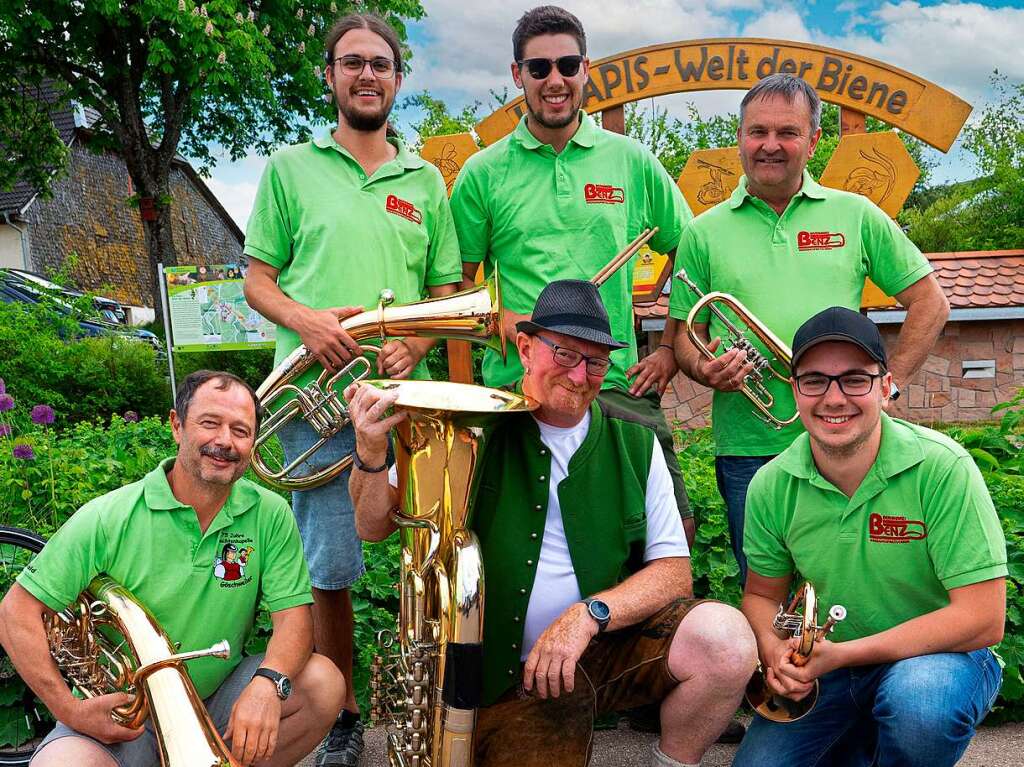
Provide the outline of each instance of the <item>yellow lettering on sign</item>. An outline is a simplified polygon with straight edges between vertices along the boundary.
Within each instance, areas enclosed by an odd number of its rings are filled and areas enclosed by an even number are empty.
[[[879,118],[941,150],[948,151],[970,113],[971,106],[948,91],[910,73],[869,58],[821,46],[763,39],[736,38],[699,40],[660,44],[615,55],[594,62],[583,91],[583,109],[592,113],[646,98],[680,92],[729,89],[747,90],[763,78],[774,73],[788,73],[803,78],[815,88],[823,100]],[[506,104],[476,126],[477,135],[488,145],[512,131],[526,108],[522,96]]]
[[[431,137],[425,140],[420,152],[421,157],[437,167],[444,178],[449,196],[456,178],[466,160],[473,154],[477,152],[478,148],[475,141],[470,133],[462,133]]]

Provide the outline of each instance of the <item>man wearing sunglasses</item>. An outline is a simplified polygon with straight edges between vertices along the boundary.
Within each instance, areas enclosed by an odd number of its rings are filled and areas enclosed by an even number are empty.
[[[887,416],[883,408],[893,389],[881,335],[869,318],[843,307],[832,307],[812,317],[794,334],[794,393],[806,433],[754,475],[747,497],[744,546],[749,568],[742,608],[754,629],[769,688],[796,701],[808,696],[816,679],[821,689],[815,707],[796,722],[776,723],[756,716],[733,763],[738,767],[796,767],[835,763],[941,767],[956,764],[995,699],[1002,673],[989,647],[1002,639],[1005,613],[1006,547],[1000,523],[983,479],[970,454],[944,434]],[[821,614],[841,603],[848,612],[828,640],[816,642],[807,665],[797,665],[792,655],[798,640],[780,638],[772,629],[772,619],[791,591],[795,571],[815,586]]]
[[[271,157],[262,178],[247,229],[245,253],[251,259],[245,287],[249,304],[278,324],[275,365],[302,343],[328,368],[335,371],[360,354],[357,342],[338,325],[340,320],[376,303],[381,289],[391,288],[400,304],[453,292],[461,275],[457,241],[442,177],[435,167],[410,153],[398,137],[388,135],[387,120],[403,78],[401,48],[397,35],[385,21],[371,14],[351,14],[339,20],[325,38],[326,82],[337,108],[337,127],[306,143],[280,150]],[[351,682],[353,619],[349,588],[364,572],[361,549],[355,530],[345,471],[323,487],[293,493],[293,505],[310,570],[314,599],[314,630],[317,650],[335,662],[349,681],[346,708],[318,756],[318,766],[355,765],[362,750],[362,729]],[[422,358],[433,342],[409,337],[387,341],[376,358],[377,374],[389,378],[428,377]],[[294,460],[314,444],[318,436],[304,421],[292,421],[279,433],[287,461]],[[355,437],[347,428],[332,438],[310,461],[326,466],[351,453]],[[304,386],[321,371],[316,367],[293,383]],[[300,474],[310,474],[310,466],[302,464]]]
[[[451,202],[462,253],[464,286],[471,285],[482,261],[486,275],[499,271],[504,291],[506,315],[504,332],[511,346],[516,338],[516,322],[528,318],[542,288],[556,279],[590,279],[646,227],[660,227],[650,246],[658,252],[672,254],[690,214],[679,190],[654,156],[635,140],[599,128],[581,108],[589,71],[584,30],[576,16],[556,6],[541,6],[522,15],[513,34],[512,81],[523,90],[527,111],[513,133],[467,160],[455,183]],[[672,348],[674,319],[666,329],[662,345],[638,363],[632,311],[632,267],[626,265],[600,288],[615,334],[626,341],[626,347],[613,351],[601,398],[609,404],[643,416],[659,435],[690,541],[693,536],[693,521],[674,451],[671,432],[660,409],[660,397],[677,370]],[[488,350],[483,361],[483,381],[490,386],[509,386],[522,378],[523,367],[514,347],[504,362],[497,353]]]
[[[597,288],[586,280],[555,281],[542,291],[530,319],[517,322],[516,344],[524,366],[522,391],[539,403],[537,411],[506,416],[490,436],[480,469],[479,491],[472,510],[472,527],[479,539],[486,576],[481,708],[475,733],[476,767],[585,767],[588,761],[594,716],[645,704],[660,705],[662,736],[652,751],[651,764],[660,767],[695,765],[731,719],[755,664],[753,636],[739,611],[720,603],[692,599],[689,554],[664,457],[651,429],[596,399],[614,351],[626,346],[615,338]],[[405,416],[385,414],[397,395],[366,386],[348,392],[361,463],[382,468],[387,454],[386,432]],[[358,470],[350,482],[361,537],[379,541],[396,529],[390,515],[397,506],[397,476]]]

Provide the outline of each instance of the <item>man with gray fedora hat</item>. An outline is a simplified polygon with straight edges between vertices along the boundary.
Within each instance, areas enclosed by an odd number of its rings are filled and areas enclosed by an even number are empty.
[[[482,699],[475,740],[477,767],[587,764],[594,715],[659,702],[663,734],[653,750],[652,764],[668,767],[696,764],[730,721],[755,665],[756,650],[751,630],[739,611],[720,603],[693,599],[688,547],[662,451],[651,428],[608,409],[596,398],[609,365],[609,351],[625,346],[614,337],[597,288],[585,280],[552,281],[539,295],[530,319],[517,322],[516,346],[524,367],[522,391],[540,405],[533,413],[507,415],[488,439],[471,526],[480,541],[486,575]],[[357,385],[347,390],[360,464],[371,469],[354,471],[350,484],[360,537],[380,541],[395,529],[389,514],[397,507],[397,476],[372,471],[386,461],[387,431],[405,415],[385,415],[396,394]]]

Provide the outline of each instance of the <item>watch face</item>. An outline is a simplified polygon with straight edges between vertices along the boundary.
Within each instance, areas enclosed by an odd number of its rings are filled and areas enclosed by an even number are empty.
[[[291,694],[292,686],[289,677],[283,677],[279,680],[278,685],[280,693],[283,698],[287,698]]]
[[[594,618],[599,621],[607,621],[610,617],[610,609],[607,604],[600,600],[594,600],[589,603],[589,610]]]

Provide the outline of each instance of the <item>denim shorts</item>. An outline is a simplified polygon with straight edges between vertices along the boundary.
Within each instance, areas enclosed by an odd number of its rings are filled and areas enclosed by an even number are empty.
[[[74,736],[92,741],[111,755],[120,767],[159,767],[161,763],[156,736],[153,727],[153,716],[145,721],[145,732],[136,739],[116,744],[104,744],[97,740],[74,730],[61,722],[44,738],[34,752],[33,760],[47,744],[61,738]],[[223,736],[229,722],[231,711],[235,702],[249,683],[262,662],[264,654],[245,657],[213,694],[203,701],[218,732]]]
[[[348,490],[350,469],[346,469],[327,483],[311,490],[296,491],[292,492],[292,507],[301,537],[313,587],[327,591],[347,589],[365,573],[361,543],[356,532],[353,506]],[[351,454],[355,446],[355,436],[353,428],[346,428],[333,437],[295,471],[298,475],[308,474],[311,467],[320,468],[334,463],[343,457]],[[278,433],[287,462],[291,462],[317,441],[319,437],[304,420],[292,420],[283,426]]]

